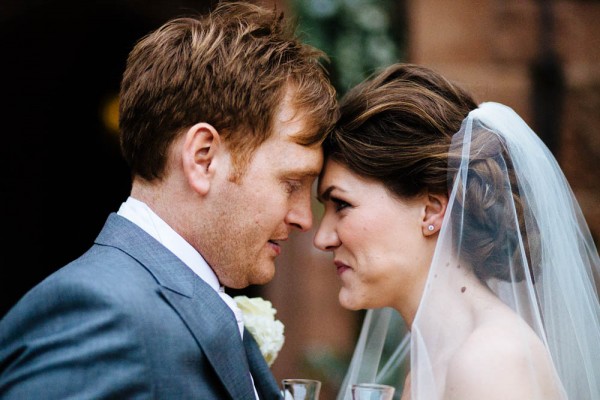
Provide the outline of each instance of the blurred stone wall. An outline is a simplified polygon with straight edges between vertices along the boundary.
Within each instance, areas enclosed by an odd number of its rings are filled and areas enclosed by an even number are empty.
[[[511,106],[534,128],[532,65],[539,59],[544,28],[541,19],[542,2],[530,0],[458,0],[451,2],[435,0],[408,0],[409,42],[409,61],[433,67],[448,77],[461,83],[474,92],[478,101],[498,101]],[[600,26],[600,1],[568,1],[547,1],[551,9],[553,31],[548,43],[556,53],[564,75],[564,96],[561,113],[557,121],[560,125],[555,154],[577,197],[597,244],[600,237],[600,107]]]

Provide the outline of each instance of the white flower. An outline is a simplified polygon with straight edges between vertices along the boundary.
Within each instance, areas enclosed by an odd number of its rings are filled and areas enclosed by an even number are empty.
[[[280,321],[275,319],[276,310],[272,307],[272,303],[259,297],[250,298],[246,296],[237,296],[233,298],[242,312],[243,316],[244,325],[253,336],[259,346],[260,350],[269,366],[271,366],[276,358],[284,343],[284,326]]]

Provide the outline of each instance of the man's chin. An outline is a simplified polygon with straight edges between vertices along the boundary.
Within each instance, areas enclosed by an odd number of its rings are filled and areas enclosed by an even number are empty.
[[[275,270],[274,263],[270,265],[264,265],[261,269],[256,271],[249,279],[250,285],[263,285],[268,283],[274,278],[275,274]]]
[[[274,278],[275,272],[274,264],[273,266],[263,268],[259,270],[255,270],[250,274],[244,277],[240,276],[236,277],[230,277],[222,279],[221,283],[225,286],[232,289],[244,289],[249,286],[254,285],[263,285],[268,283]]]

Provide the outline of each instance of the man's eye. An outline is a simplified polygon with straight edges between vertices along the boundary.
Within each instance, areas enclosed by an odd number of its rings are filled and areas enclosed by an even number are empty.
[[[286,181],[285,184],[285,189],[287,193],[291,194],[295,192],[301,188],[302,186],[303,185],[299,182],[295,181]]]

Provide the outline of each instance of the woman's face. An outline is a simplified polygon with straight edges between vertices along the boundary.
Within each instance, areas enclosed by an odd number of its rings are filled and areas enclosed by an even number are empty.
[[[426,213],[425,196],[409,200],[402,200],[391,195],[381,183],[358,176],[339,163],[329,159],[319,181],[318,195],[325,208],[325,213],[314,239],[315,246],[320,249],[333,252],[335,266],[342,285],[339,295],[341,305],[352,310],[390,306],[397,309],[418,306],[435,244],[423,234],[423,223]]]

